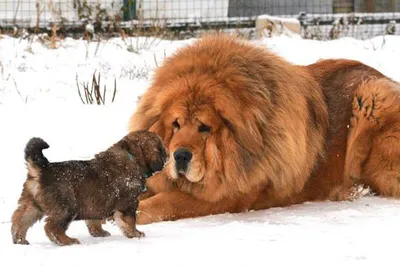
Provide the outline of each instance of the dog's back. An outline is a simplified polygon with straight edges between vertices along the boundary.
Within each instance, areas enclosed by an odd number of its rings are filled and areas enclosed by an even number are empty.
[[[90,167],[89,161],[79,160],[75,160],[60,162],[50,162],[43,154],[43,150],[50,147],[44,140],[40,138],[34,137],[29,140],[25,148],[25,160],[27,165],[28,173],[28,177],[38,181],[42,181],[46,184],[56,183],[58,181],[65,184],[65,181],[90,176],[93,171]]]
[[[34,199],[36,204],[42,210],[45,212],[52,209],[56,206],[68,207],[69,209],[73,208],[70,203],[75,205],[76,201],[75,197],[74,190],[80,186],[77,181],[82,181],[85,177],[96,176],[91,173],[91,169],[87,161],[75,161],[55,162],[51,163],[43,154],[43,149],[49,148],[49,146],[43,139],[35,137],[29,140],[25,148],[25,158],[28,174],[27,180],[25,184],[25,188]]]

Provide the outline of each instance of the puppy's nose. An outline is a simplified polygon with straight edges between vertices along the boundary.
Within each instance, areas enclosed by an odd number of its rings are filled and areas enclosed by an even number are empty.
[[[192,158],[192,154],[189,150],[182,148],[178,148],[174,153],[174,157],[176,165],[177,170],[180,171],[186,171],[188,166],[188,164]]]

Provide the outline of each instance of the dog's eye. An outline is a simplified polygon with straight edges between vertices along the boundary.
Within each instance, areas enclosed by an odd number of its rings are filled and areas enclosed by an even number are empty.
[[[212,131],[210,130],[212,129],[208,126],[204,124],[201,124],[198,129],[198,131],[204,133]]]
[[[173,123],[173,127],[177,129],[181,128],[180,127],[180,126],[177,120],[176,119]]]

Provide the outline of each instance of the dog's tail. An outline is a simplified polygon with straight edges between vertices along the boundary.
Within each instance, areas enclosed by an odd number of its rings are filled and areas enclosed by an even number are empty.
[[[28,171],[31,172],[34,170],[42,169],[46,167],[47,166],[49,162],[47,158],[43,155],[42,150],[45,149],[49,148],[49,146],[44,140],[40,138],[34,137],[29,140],[25,148],[25,159],[27,163],[28,167]]]

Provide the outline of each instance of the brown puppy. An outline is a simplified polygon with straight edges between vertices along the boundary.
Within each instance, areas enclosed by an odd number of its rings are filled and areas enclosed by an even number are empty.
[[[28,176],[18,203],[19,205],[12,217],[12,234],[13,242],[17,244],[29,244],[26,238],[27,229],[46,214],[45,232],[50,240],[59,245],[79,244],[79,240],[68,237],[65,233],[71,221],[76,220],[101,220],[113,215],[117,224],[128,238],[145,236],[144,234],[136,229],[136,211],[138,204],[138,196],[145,188],[145,178],[162,169],[167,157],[162,141],[156,134],[144,131],[136,131],[127,135],[121,140],[105,151],[95,155],[94,159],[86,161],[71,161],[50,163],[42,153],[43,149],[49,148],[48,144],[40,138],[32,138],[28,143],[25,149],[25,158],[28,170]],[[106,236],[110,234],[97,226],[97,231],[93,235],[90,225],[88,225],[92,235]]]

